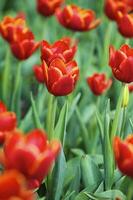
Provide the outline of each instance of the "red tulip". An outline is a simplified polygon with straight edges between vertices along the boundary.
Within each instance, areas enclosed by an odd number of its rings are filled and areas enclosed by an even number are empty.
[[[75,5],[68,5],[61,9],[62,8],[57,9],[56,15],[58,20],[60,23],[60,24],[69,29],[76,31],[87,31],[93,29],[99,25],[100,24],[100,20],[95,18],[95,15],[94,11],[88,9],[84,9],[79,7]]]
[[[32,191],[28,190],[26,186],[26,181],[24,177],[18,171],[12,170],[10,171],[6,171],[2,174],[0,176],[0,200],[35,200],[35,196],[34,196]]]
[[[64,61],[57,57],[58,58],[53,59],[52,62],[50,62],[49,66],[47,65],[45,61],[44,60],[41,67],[43,71],[44,82],[49,92],[56,96],[64,96],[70,94],[74,89],[76,83],[79,76],[79,69],[76,62],[75,61],[71,61],[67,63],[64,63]]]
[[[133,163],[133,150],[132,152],[133,146],[133,135],[129,135],[123,142],[119,137],[115,137],[114,140],[114,149],[115,159],[119,169],[122,173],[132,178],[133,178],[133,169],[132,171]]]
[[[124,37],[133,38],[133,16],[132,12],[131,14],[126,13],[128,14],[122,15],[120,12],[119,15],[119,20],[117,22],[119,31]]]
[[[44,78],[43,71],[42,67],[39,65],[35,65],[33,68],[34,74],[36,78],[39,83],[44,83],[45,82]]]
[[[115,78],[121,81],[122,82],[128,83],[133,82],[133,52],[133,48],[125,44],[126,45],[120,46],[122,47],[118,50],[115,50],[113,46],[110,47],[109,64],[111,66],[113,74],[114,74]]]
[[[42,60],[46,60],[45,61],[49,66],[49,64],[54,58],[58,56],[60,58],[65,62],[68,62],[73,59],[73,58],[75,54],[77,49],[77,45],[75,41],[74,43],[71,38],[67,37],[65,37],[60,40],[56,41],[53,45],[51,45],[46,41],[44,41],[42,42],[41,57]]]
[[[39,46],[40,44],[39,42],[35,42],[34,40],[34,36],[32,32],[31,31],[26,29],[26,32],[25,29],[23,29],[16,35],[16,39],[10,44],[11,46],[11,48],[12,52],[17,59],[24,60],[30,57],[36,50]]]
[[[106,75],[104,74],[100,74],[96,73],[94,74],[90,77],[87,78],[87,82],[92,92],[96,95],[100,95],[104,93],[107,89],[109,89],[112,83],[112,80],[111,79],[107,80],[106,79]]]
[[[47,139],[47,137],[44,131],[36,129],[36,130],[31,131],[28,135],[22,135],[22,133],[18,130],[13,132],[7,139],[4,146],[5,160],[5,168],[8,169],[16,169],[22,173],[23,174],[24,174],[28,181],[29,187],[31,188],[35,188],[39,186],[43,180],[44,178],[48,173],[50,169],[60,150],[60,144],[58,141],[54,140],[50,142]]]
[[[39,13],[45,16],[50,16],[54,14],[56,9],[61,6],[61,4],[65,1],[63,0],[37,0],[37,9]]]
[[[129,84],[128,87],[130,93],[133,92],[133,84]]]
[[[4,103],[0,101],[0,144],[4,144],[3,143],[5,140],[7,133],[8,131],[8,133],[16,128],[17,123],[16,114],[13,112],[11,112],[7,111],[7,109]]]
[[[4,18],[0,23],[0,32],[3,38],[9,42],[10,42],[14,41],[17,33],[22,29],[26,29],[26,27],[25,18],[23,14],[21,14],[17,15],[15,18],[8,16],[4,17]]]
[[[105,0],[105,5],[104,7],[105,13],[109,19],[113,20],[117,20],[118,16],[119,11],[120,12],[124,15],[124,14],[128,13],[129,9],[130,11],[130,7],[127,3],[127,0]]]

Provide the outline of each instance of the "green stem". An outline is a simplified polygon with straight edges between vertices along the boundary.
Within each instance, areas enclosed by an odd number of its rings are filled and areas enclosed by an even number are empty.
[[[54,129],[55,123],[56,112],[57,106],[57,101],[53,95],[49,94],[48,109],[47,120],[46,124],[48,136],[50,140],[53,138]]]
[[[3,73],[2,82],[2,97],[3,101],[7,104],[5,105],[9,105],[9,96],[10,98],[9,90],[10,92],[9,88],[10,82],[9,84],[10,80],[10,51],[9,46],[6,53],[5,64]]]
[[[19,62],[17,67],[16,72],[14,86],[12,98],[11,105],[11,110],[16,112],[19,119],[20,118],[20,114],[21,112],[20,107],[20,103],[21,97],[20,99],[21,91],[21,87],[20,89],[21,85],[21,62]]]
[[[124,84],[123,83],[121,90],[117,105],[114,118],[111,131],[111,144],[114,137],[116,134],[119,121],[119,119],[121,108],[123,97],[124,88]]]

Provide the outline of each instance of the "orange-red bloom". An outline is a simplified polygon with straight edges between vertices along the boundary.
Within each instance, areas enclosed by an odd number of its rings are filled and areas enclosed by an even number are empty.
[[[31,131],[28,135],[24,135],[18,130],[14,131],[7,139],[4,146],[5,160],[5,168],[8,169],[16,169],[22,173],[24,174],[28,181],[28,184],[30,188],[35,188],[39,186],[43,180],[46,175],[47,175],[50,169],[60,150],[60,144],[58,141],[54,140],[50,142],[47,139],[47,137],[44,131],[36,129],[36,130]]]
[[[121,14],[123,13],[119,13],[119,20],[117,22],[119,32],[125,37],[132,38],[133,36],[133,14],[131,13],[128,14],[128,13],[124,15]]]
[[[17,171],[13,170],[9,171],[6,171],[2,174],[0,176],[0,200],[35,200],[35,195],[34,197],[33,192],[27,189],[26,182],[25,178]]]
[[[115,78],[121,81],[122,82],[128,83],[133,82],[133,52],[133,48],[125,44],[126,45],[120,46],[122,47],[118,50],[115,50],[113,46],[110,47],[109,64],[111,66],[113,74],[114,74]]]
[[[130,11],[130,6],[128,5],[127,0],[105,0],[105,5],[104,7],[105,13],[109,19],[113,20],[117,20],[118,16],[119,11],[120,12],[124,15],[124,14],[128,13],[129,9]]]
[[[16,36],[21,29],[27,29],[26,27],[25,18],[23,14],[18,14],[15,18],[8,16],[4,17],[4,18],[0,23],[0,32],[3,38],[9,42],[10,42],[14,41]]]
[[[61,59],[57,57],[58,58],[53,59],[52,62],[50,62],[49,66],[47,65],[45,61],[44,60],[41,66],[42,69],[40,70],[42,74],[42,81],[44,78],[44,83],[45,83],[47,88],[49,92],[56,96],[64,96],[69,94],[74,90],[75,86],[76,83],[79,76],[79,69],[76,62],[75,61],[71,61],[67,63],[63,63],[65,62]],[[37,77],[37,73],[34,73],[38,81],[39,79],[39,77]]]
[[[41,59],[44,60],[45,60],[45,61],[49,66],[49,64],[54,58],[58,56],[60,58],[65,62],[68,62],[73,59],[73,58],[75,54],[77,49],[77,45],[75,41],[72,41],[72,39],[68,37],[65,37],[57,41],[52,45],[50,45],[47,41],[43,41],[42,43],[41,54]]]
[[[7,134],[7,132],[9,132],[15,129],[16,127],[17,122],[16,115],[14,112],[9,112],[6,107],[4,103],[0,101],[0,143],[1,145],[4,141]]]
[[[37,0],[37,9],[39,13],[45,16],[50,16],[54,14],[57,8],[61,6],[61,4],[65,1],[63,0]]]
[[[89,9],[84,9],[79,7],[75,5],[68,5],[61,9],[62,8],[57,9],[56,15],[58,20],[61,24],[62,25],[67,28],[76,31],[87,31],[93,29],[99,25],[100,24],[100,20],[98,19],[96,19],[94,11],[93,11]]]
[[[36,78],[39,83],[44,83],[45,81],[43,73],[43,70],[41,66],[39,65],[35,65],[33,68],[34,74]]]
[[[24,60],[30,57],[36,50],[39,46],[40,44],[39,42],[35,42],[33,33],[30,30],[24,29],[20,31],[16,36],[15,40],[10,44],[12,52],[17,59]]]
[[[116,162],[120,171],[124,174],[128,176],[133,178],[133,150],[132,151],[133,147],[133,135],[129,135],[123,142],[119,137],[115,137],[114,140],[114,151]]]
[[[96,73],[94,74],[90,77],[87,78],[87,82],[92,92],[96,95],[100,95],[104,93],[107,89],[109,89],[112,83],[112,80],[111,79],[107,80],[106,79],[106,75],[104,73],[100,74]]]

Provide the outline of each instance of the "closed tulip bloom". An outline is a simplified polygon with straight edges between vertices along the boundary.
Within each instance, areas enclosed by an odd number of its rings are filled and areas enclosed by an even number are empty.
[[[37,8],[38,12],[44,16],[50,16],[54,14],[56,9],[61,6],[61,4],[65,1],[63,0],[37,0]]]
[[[45,61],[43,61],[42,66],[44,78],[44,81],[49,92],[56,96],[64,96],[70,94],[74,89],[79,76],[79,69],[76,62],[75,61],[71,61],[67,63],[64,63],[64,61],[57,57],[58,58],[53,59],[49,66],[47,65]]]
[[[77,45],[75,41],[72,41],[72,39],[68,37],[64,37],[66,38],[63,38],[55,42],[54,44],[50,45],[47,41],[43,41],[42,43],[41,54],[41,59],[45,61],[48,65],[52,60],[53,59],[58,56],[59,57],[65,62],[68,62],[73,59],[73,58],[75,54],[77,49]]]
[[[17,124],[17,120],[16,115],[14,112],[9,112],[6,107],[4,103],[1,100],[0,103],[0,145],[1,143],[2,145],[5,140],[6,135],[10,133],[9,132],[15,129]]]
[[[8,16],[4,17],[4,18],[0,23],[0,33],[5,40],[7,40],[10,44],[10,42],[14,41],[14,40],[16,36],[17,32],[19,32],[19,30],[23,28],[26,29],[26,27],[25,18],[23,14],[18,14],[15,18]]]
[[[131,13],[128,14],[128,13],[124,15],[123,16],[120,12],[119,14],[119,20],[117,22],[119,32],[120,32],[124,37],[133,38],[133,14]]]
[[[122,47],[118,50],[114,50],[116,49],[112,46],[110,46],[109,60],[109,64],[112,69],[113,74],[115,77],[117,79],[122,82],[127,83],[133,82],[133,48],[125,44],[126,45],[120,46]]]
[[[95,14],[95,12],[89,9],[84,9],[77,6],[73,4],[74,5],[68,5],[63,8],[63,9],[61,8],[57,9],[56,15],[58,20],[62,26],[63,25],[66,28],[76,31],[88,31],[97,27],[100,23],[100,19],[96,19]]]
[[[122,14],[126,14],[130,9],[130,7],[127,3],[127,0],[105,0],[105,4],[104,9],[105,13],[109,19],[113,20],[117,20],[118,16],[118,13],[121,12]]]
[[[30,57],[37,49],[40,45],[40,42],[35,42],[33,33],[29,30],[22,29],[16,36],[16,39],[10,44],[12,52],[15,57],[20,60],[24,60]]]
[[[129,135],[123,142],[119,137],[115,137],[114,140],[114,149],[115,159],[118,167],[121,172],[126,175],[132,178],[133,178],[133,150],[132,152],[133,146],[133,135]]]
[[[35,197],[32,191],[28,189],[26,185],[27,185],[26,181],[23,175],[18,172],[19,171],[12,170],[10,171],[6,171],[2,174],[0,176],[0,199],[3,200],[35,200]]]
[[[102,73],[103,74],[94,73],[96,74],[94,74],[90,77],[87,78],[87,81],[88,85],[93,93],[98,96],[99,95],[103,94],[107,89],[109,89],[112,83],[112,80],[111,79],[107,80],[106,77],[106,75]]]
[[[54,140],[50,142],[47,139],[46,133],[45,132],[41,130],[36,129],[25,135],[24,135],[18,130],[14,131],[13,134],[8,137],[4,145],[5,163],[5,168],[8,169],[15,169],[21,172],[26,177],[28,182],[29,188],[35,188],[39,187],[39,186],[45,177],[48,173],[60,150],[60,144],[58,141]]]

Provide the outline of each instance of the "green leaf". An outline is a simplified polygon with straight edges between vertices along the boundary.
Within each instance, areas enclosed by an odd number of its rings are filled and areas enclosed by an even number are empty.
[[[131,129],[133,133],[133,122],[131,118],[129,120]]]
[[[66,195],[69,196],[67,195],[72,194],[70,198],[70,200],[73,199],[75,199],[75,194],[76,196],[79,191],[80,187],[81,172],[80,163],[81,157],[77,157],[75,158],[74,158],[68,161],[67,164],[66,173],[65,177],[64,188],[68,188],[67,191]]]
[[[51,188],[50,191],[50,199],[55,200],[60,200],[61,198],[62,193],[63,191],[63,187],[65,175],[66,167],[66,163],[65,156],[63,150],[62,150],[55,164],[51,177],[50,188]]]
[[[33,117],[32,115],[34,123],[36,128],[38,128],[43,129],[43,128],[40,121],[38,113],[36,107],[35,101],[34,101],[32,93],[31,94],[31,99],[32,109]]]
[[[107,104],[105,108],[104,125],[104,147],[103,145],[104,151],[104,156],[103,154],[104,160],[104,169],[105,185],[105,189],[107,190],[111,188],[113,181],[113,176],[114,168],[112,147],[111,145],[112,143],[110,141],[110,99],[109,101],[108,99]]]
[[[84,186],[89,188],[89,192],[92,192],[96,190],[102,181],[103,180],[102,175],[99,168],[90,156],[86,155],[84,156],[82,156],[81,163],[81,169],[82,177],[84,185]]]
[[[53,136],[53,138],[59,139],[62,143],[64,147],[65,140],[66,130],[67,117],[68,109],[68,103],[66,102],[62,108],[60,112],[60,113],[57,124],[56,125]]]
[[[111,200],[116,200],[117,197],[117,199],[126,200],[126,196],[119,190],[109,190],[98,194],[96,194],[96,197],[100,200],[100,199],[103,200],[103,198],[105,198]]]

